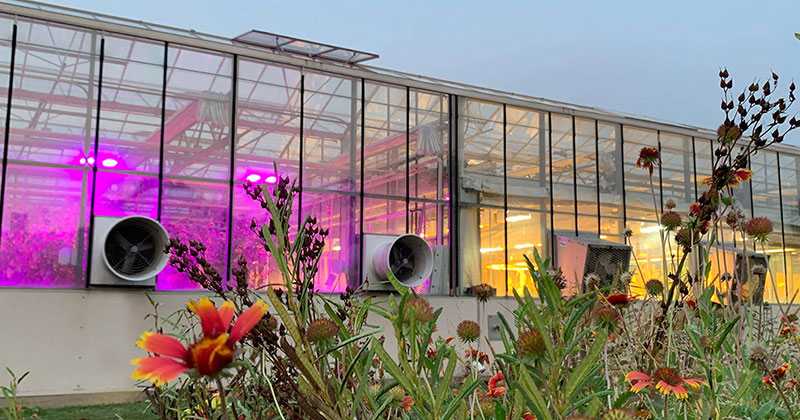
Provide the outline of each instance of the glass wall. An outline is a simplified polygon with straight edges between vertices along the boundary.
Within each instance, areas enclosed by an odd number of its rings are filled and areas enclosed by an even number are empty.
[[[17,19],[16,42],[13,38],[14,19],[0,15],[0,88],[13,87],[0,102],[0,131],[5,159],[0,218],[0,286],[83,288],[87,283],[87,258],[92,217],[142,215],[161,220],[172,236],[205,242],[209,260],[227,280],[230,269],[241,256],[247,257],[252,288],[282,283],[280,277],[249,225],[266,221],[266,212],[244,193],[245,182],[272,188],[282,176],[294,179],[301,191],[295,204],[296,224],[309,214],[329,233],[315,285],[322,292],[338,292],[360,283],[361,234],[415,234],[424,238],[436,252],[437,278],[418,291],[459,294],[480,283],[489,283],[501,296],[532,286],[525,259],[535,251],[551,257],[553,232],[631,244],[634,249],[635,288],[650,277],[660,277],[672,256],[661,251],[661,229],[655,217],[671,199],[680,215],[687,215],[713,165],[713,142],[670,127],[659,130],[571,115],[567,108],[555,112],[457,96],[405,86],[401,79],[357,77],[306,69],[236,55],[28,19]],[[800,285],[799,155],[781,149],[761,153],[752,160],[753,181],[737,191],[737,201],[747,215],[772,218],[776,230],[765,249],[779,297],[790,296]],[[713,279],[733,270],[737,251],[755,248],[723,227],[721,245],[711,253]],[[642,147],[660,148],[663,165],[651,176],[634,164]],[[193,289],[197,286],[169,268],[157,280],[158,290]],[[767,288],[767,299],[774,299],[777,291]],[[634,232],[630,240],[624,237],[626,226]],[[450,226],[452,214],[460,225]]]

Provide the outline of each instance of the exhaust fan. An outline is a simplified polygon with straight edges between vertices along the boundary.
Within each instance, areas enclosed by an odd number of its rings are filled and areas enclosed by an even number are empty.
[[[431,275],[433,267],[433,254],[428,243],[418,235],[411,234],[399,235],[363,234],[363,251],[361,284],[368,282],[367,291],[395,291],[394,287],[388,283],[387,272],[391,271],[401,284],[407,287],[416,287],[424,283]]]
[[[585,290],[584,280],[588,274],[596,274],[600,279],[600,286],[610,286],[616,277],[629,269],[631,250],[630,246],[593,238],[576,237],[568,235],[554,234],[554,240],[555,258],[557,266],[560,267],[567,281],[567,285],[563,292],[566,296],[580,294]]]
[[[94,223],[92,267],[89,280],[91,285],[153,287],[156,275],[163,270],[168,261],[168,256],[163,252],[169,240],[168,234],[162,225],[156,220],[144,216],[116,217],[105,217],[95,216]]]

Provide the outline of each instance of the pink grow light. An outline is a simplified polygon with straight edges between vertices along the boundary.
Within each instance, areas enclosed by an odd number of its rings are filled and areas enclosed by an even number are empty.
[[[277,182],[277,176],[274,175],[270,175],[265,178],[265,182],[268,184],[276,184]]]
[[[102,166],[109,168],[112,168],[117,166],[118,165],[118,161],[116,159],[110,158],[106,158],[101,162]]]
[[[246,177],[246,180],[254,183],[259,181],[261,178],[261,176],[257,174],[251,174]]]

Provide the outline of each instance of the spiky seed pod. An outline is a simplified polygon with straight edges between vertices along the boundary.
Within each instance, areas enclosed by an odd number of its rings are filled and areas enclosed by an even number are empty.
[[[615,408],[606,412],[602,417],[602,420],[636,420],[635,413],[631,410],[619,408]]]
[[[610,329],[611,330],[615,329],[620,321],[621,317],[618,310],[611,306],[603,305],[595,310],[593,314],[596,324],[602,328]]]
[[[472,290],[473,294],[479,302],[484,303],[488,302],[490,298],[494,295],[496,289],[485,283],[483,283],[476,286],[474,286]]]
[[[481,412],[485,418],[492,418],[495,412],[495,407],[494,398],[487,394],[483,394],[478,397],[478,402],[479,408]]]
[[[520,335],[517,341],[517,353],[522,357],[540,356],[545,351],[545,347],[543,339],[540,332],[534,328],[533,330],[529,330]]]
[[[458,324],[457,329],[457,335],[461,341],[466,343],[470,342],[474,342],[478,340],[480,336],[480,329],[479,325],[475,322],[470,320],[465,320]]]
[[[753,239],[759,242],[765,243],[769,240],[769,236],[773,231],[773,224],[771,220],[765,217],[757,217],[750,220],[745,226],[745,233]]]
[[[418,296],[411,296],[406,302],[404,317],[404,322],[407,323],[411,322],[412,313],[418,322],[423,323],[428,323],[433,321],[434,315],[434,311],[429,302],[425,299]]]
[[[713,338],[709,336],[705,335],[704,335],[700,337],[699,343],[701,348],[706,351],[713,349],[715,342]]]
[[[760,367],[770,364],[771,359],[770,354],[768,350],[761,346],[756,346],[751,349],[751,352],[749,358],[751,362]]]
[[[335,337],[339,331],[339,326],[332,320],[325,318],[320,318],[311,322],[306,329],[306,339],[312,343],[316,343],[329,340]]]
[[[652,296],[660,296],[663,291],[663,283],[659,280],[655,279],[651,279],[645,284],[645,288],[648,294]]]
[[[689,248],[693,245],[697,245],[699,240],[698,234],[690,229],[686,227],[679,229],[675,235],[675,240],[677,244],[685,248]]]
[[[264,322],[265,322],[268,329],[272,331],[276,330],[278,326],[277,316],[271,315],[264,318]]]
[[[403,400],[406,395],[405,392],[402,387],[398,386],[396,386],[392,388],[387,392],[391,397],[394,401],[399,402]]]
[[[587,291],[597,290],[602,286],[600,277],[594,273],[588,273],[584,279],[584,283]]]
[[[661,224],[667,231],[671,231],[677,229],[681,224],[682,220],[681,216],[677,212],[670,210],[662,214],[661,220]]]

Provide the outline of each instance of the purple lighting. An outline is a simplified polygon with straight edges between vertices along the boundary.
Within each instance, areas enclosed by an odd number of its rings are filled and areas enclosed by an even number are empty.
[[[85,157],[81,157],[79,161],[81,165],[85,165],[87,161]]]
[[[102,166],[109,168],[112,168],[117,166],[119,162],[115,159],[111,158],[106,158],[101,162]]]
[[[246,177],[246,180],[254,183],[259,181],[261,178],[261,176],[257,174],[251,174]]]
[[[95,164],[95,158],[90,156],[90,157],[87,158],[87,162],[90,166]]]
[[[268,184],[276,184],[277,182],[277,176],[274,175],[270,175],[265,178],[265,182]]]

